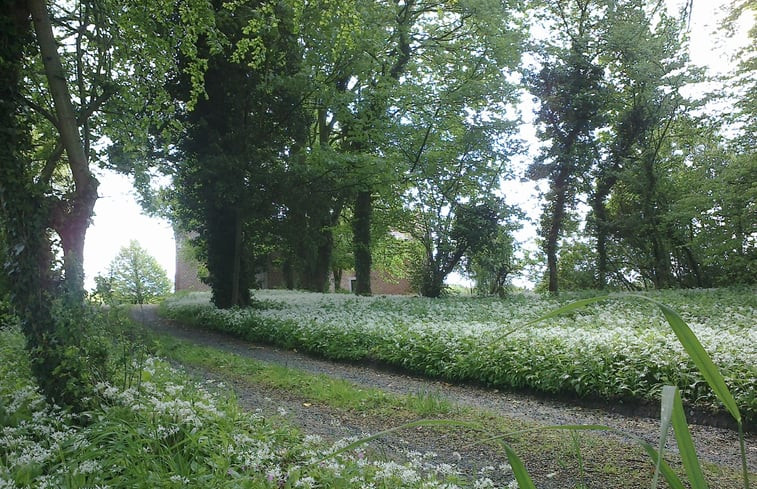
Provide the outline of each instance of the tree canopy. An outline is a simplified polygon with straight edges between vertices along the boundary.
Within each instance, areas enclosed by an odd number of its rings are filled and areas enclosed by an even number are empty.
[[[140,304],[155,303],[171,293],[172,287],[166,272],[154,257],[149,254],[136,240],[132,240],[127,246],[122,247],[117,255],[109,264],[107,275],[95,277],[96,288],[93,295],[107,303],[115,303]]]

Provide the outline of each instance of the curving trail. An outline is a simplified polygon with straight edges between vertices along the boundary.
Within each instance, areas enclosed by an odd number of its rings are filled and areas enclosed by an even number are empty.
[[[631,415],[612,412],[606,408],[581,406],[565,401],[546,399],[531,395],[463,385],[453,385],[443,382],[361,365],[338,363],[315,358],[296,352],[253,344],[221,333],[199,329],[160,318],[156,306],[147,306],[132,309],[132,318],[155,331],[261,361],[346,380],[356,385],[375,388],[397,394],[432,393],[457,405],[468,406],[497,414],[504,417],[544,425],[567,424],[598,424],[610,426],[644,439],[656,446],[659,439],[659,420],[641,415]],[[341,437],[379,431],[387,426],[372,426],[369,419],[345,419],[344,413],[336,414],[323,409],[303,408],[302,403],[279,392],[261,392],[261,388],[231,382],[243,406],[247,408],[276,410],[284,403],[295,421],[307,432],[335,439]],[[738,435],[732,430],[691,423],[690,428],[701,461],[729,467],[741,467]],[[751,473],[757,471],[757,434],[747,434],[747,462]],[[407,448],[407,440],[397,437],[384,443]],[[430,447],[416,447],[439,452],[440,440],[434,440]],[[539,487],[561,487],[558,480],[548,481]],[[201,376],[209,376],[221,380],[217,374],[198,372]],[[496,463],[489,452],[486,465]],[[480,466],[481,461],[472,460],[471,467]],[[668,448],[675,453],[675,443],[671,434],[673,445]],[[459,457],[456,453],[450,450],[449,457]],[[628,411],[626,407],[619,406],[618,411]]]

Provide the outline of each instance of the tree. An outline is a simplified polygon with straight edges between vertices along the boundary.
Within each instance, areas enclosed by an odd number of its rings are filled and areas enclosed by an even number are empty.
[[[60,57],[45,2],[39,0],[24,2],[3,2],[0,20],[2,27],[2,104],[2,164],[0,168],[0,199],[6,259],[4,272],[13,284],[11,301],[20,319],[32,357],[32,369],[43,391],[50,401],[83,410],[92,387],[90,375],[93,365],[87,365],[90,353],[98,348],[84,336],[83,283],[82,265],[84,236],[96,197],[96,181],[91,173],[78,131],[78,126]],[[27,112],[20,109],[25,103],[22,95],[25,81],[32,75],[21,71],[32,55],[32,45],[39,49],[46,76],[46,87],[53,100],[53,110],[46,112],[55,122],[56,136],[60,137],[58,153],[43,166],[32,164],[31,126],[20,120]],[[65,149],[72,184],[69,192],[63,193],[53,186],[52,175]],[[53,230],[57,232],[63,253],[63,271],[54,267]],[[36,37],[31,37],[30,16],[33,21]]]
[[[424,17],[420,23],[426,33],[425,42],[416,47],[403,75],[403,83],[392,96],[393,123],[388,127],[383,155],[396,161],[403,178],[398,188],[410,220],[394,230],[407,233],[423,245],[423,257],[416,267],[419,290],[424,295],[435,297],[441,293],[445,277],[460,264],[460,259],[494,236],[501,209],[494,194],[501,178],[506,175],[508,158],[519,149],[512,136],[516,124],[508,115],[508,108],[514,103],[515,89],[504,74],[513,69],[520,59],[519,32],[508,23],[510,13],[486,2],[480,9],[444,11],[439,21]],[[478,229],[469,225],[478,220]]]
[[[627,229],[626,242],[649,247],[648,254],[654,255],[654,265],[644,266],[646,275],[658,286],[671,286],[673,279],[672,267],[668,258],[675,249],[684,250],[684,242],[666,244],[673,231],[672,227],[663,225],[668,209],[663,201],[670,201],[674,196],[657,184],[664,182],[672,162],[668,153],[682,145],[674,141],[686,136],[681,122],[694,104],[680,96],[680,87],[697,79],[686,66],[687,60],[682,42],[684,21],[633,2],[618,2],[608,11],[603,33],[602,63],[607,67],[607,124],[600,142],[603,148],[592,172],[593,186],[589,198],[592,208],[590,223],[596,242],[597,266],[597,285],[602,289],[606,284],[608,275],[617,273],[608,266],[608,238],[621,226]],[[620,218],[612,223],[608,214],[607,200],[619,182],[624,188],[616,188],[618,196],[633,186],[641,195],[635,201],[646,209],[639,211],[639,219]],[[689,267],[696,268],[688,254]],[[651,18],[659,14],[659,20],[653,23]]]
[[[431,219],[429,215],[420,217],[421,227],[415,232],[415,236],[423,244],[424,254],[422,261],[416,265],[413,280],[421,296],[437,298],[444,290],[444,280],[461,262],[467,254],[476,254],[485,246],[493,241],[497,233],[500,216],[498,207],[485,202],[474,203],[457,203],[451,216],[442,219],[450,224],[446,228]]]
[[[467,254],[464,267],[468,275],[474,280],[477,293],[481,295],[496,295],[502,297],[506,295],[511,276],[521,268],[521,264],[516,255],[517,244],[512,233],[521,226],[513,220],[514,217],[523,218],[522,213],[514,212],[513,208],[507,210],[508,215],[504,223],[500,224],[492,239],[483,243],[475,252]]]
[[[481,84],[488,84],[492,101],[503,93],[495,88],[496,79],[502,80],[502,72],[496,70],[517,61],[517,30],[500,3],[487,1],[476,3],[412,1],[403,2],[384,2],[366,1],[344,2],[340,9],[328,14],[306,8],[305,15],[312,30],[303,35],[305,50],[305,67],[311,75],[313,97],[307,102],[315,114],[306,161],[310,169],[321,169],[321,179],[316,174],[309,179],[332,189],[333,205],[310,206],[307,214],[325,230],[333,227],[339,213],[349,207],[353,232],[353,251],[356,273],[356,294],[370,294],[370,273],[372,266],[372,246],[377,240],[373,235],[376,200],[398,202],[413,180],[406,175],[407,168],[419,168],[418,164],[396,151],[397,127],[408,124],[407,114],[429,103],[439,103],[432,96],[435,82],[443,84],[447,75],[455,78],[449,85],[471,83],[448,113],[461,118],[461,100],[473,100],[470,94],[478,89],[479,105],[484,98]],[[418,133],[437,128],[423,120]],[[325,236],[310,241],[329,243]],[[420,99],[413,96],[425,89],[426,93]]]
[[[148,253],[136,240],[131,240],[128,246],[122,247],[118,254],[110,263],[107,277],[96,277],[96,282],[100,291],[117,303],[145,304],[154,302],[168,295],[171,291],[171,283],[165,271],[155,258]]]
[[[55,200],[52,207],[52,226],[60,237],[63,254],[66,283],[70,293],[83,294],[83,253],[86,230],[89,224],[97,197],[97,189],[98,183],[91,171],[88,157],[79,132],[80,119],[75,113],[65,71],[62,64],[46,3],[42,0],[29,0],[27,4],[31,15],[50,94],[52,98],[55,112],[54,124],[60,135],[59,144],[65,151],[73,183],[73,191],[69,193],[67,198]]]
[[[527,85],[540,104],[537,110],[538,137],[549,144],[527,171],[532,179],[548,178],[549,186],[542,215],[540,231],[547,260],[548,290],[555,295],[558,291],[558,246],[565,222],[567,209],[572,206],[596,154],[594,131],[602,125],[603,85],[603,68],[596,63],[600,48],[595,34],[602,12],[595,2],[583,0],[548,5],[554,23],[562,27],[556,42],[543,48],[541,66],[538,71],[526,74]]]
[[[205,255],[214,305],[223,308],[249,305],[256,258],[266,256],[265,237],[272,235],[270,226],[279,210],[275,205],[281,200],[274,184],[282,180],[277,170],[284,155],[294,156],[295,132],[299,129],[297,101],[290,76],[298,70],[297,46],[293,32],[294,13],[284,3],[268,11],[269,6],[242,2],[234,4],[215,2],[213,16],[223,42],[217,45],[205,38],[197,40],[197,52],[208,61],[204,75],[204,93],[182,117],[185,134],[177,147],[179,159],[172,168],[175,180],[177,212],[174,216],[184,230],[197,232]],[[189,104],[193,96],[192,80],[186,76],[172,87],[176,99]]]
[[[105,106],[113,120],[122,120],[121,126],[139,126],[129,116],[154,100],[142,96],[149,76],[140,78],[145,63],[159,71],[170,58],[157,55],[157,45],[173,44],[177,39],[161,39],[145,28],[150,19],[163,18],[167,2],[113,2],[102,0],[48,3],[43,0],[6,1],[2,10],[2,45],[3,99],[3,163],[0,167],[0,192],[8,274],[14,285],[12,302],[21,319],[33,360],[33,370],[48,400],[79,409],[84,408],[92,387],[88,358],[99,349],[84,332],[85,320],[83,277],[83,251],[85,235],[97,196],[97,182],[91,167],[99,160],[94,142],[103,135]],[[184,13],[189,14],[204,0],[188,0]],[[202,28],[184,29],[182,39],[204,32]],[[198,16],[188,15],[184,18],[198,20]],[[57,263],[62,255],[62,267]]]

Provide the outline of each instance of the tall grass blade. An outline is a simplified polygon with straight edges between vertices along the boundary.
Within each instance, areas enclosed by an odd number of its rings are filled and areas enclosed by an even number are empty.
[[[519,489],[536,489],[536,488],[524,464],[513,450],[505,443],[503,443],[508,460],[518,485]]]
[[[579,473],[579,477],[581,481],[579,488],[586,488],[586,475],[581,451],[580,440],[578,433],[579,432],[575,430],[570,431],[572,439],[574,448],[576,452]]]
[[[738,428],[738,433],[739,437],[742,467],[744,481],[744,485],[745,489],[749,489],[749,475],[746,456],[746,450],[744,436],[743,425],[739,423]]]
[[[722,375],[700,343],[696,336],[682,318],[672,309],[664,304],[640,295],[633,296],[655,303],[661,311],[682,345],[714,393],[723,404],[737,423],[738,427],[742,460],[742,471],[745,489],[749,489],[750,484],[743,435],[743,424],[741,415],[736,402],[729,390]]]
[[[664,386],[662,391],[661,400],[661,426],[660,441],[658,451],[659,455],[651,487],[653,489],[657,489],[660,471],[660,463],[663,457],[669,430],[671,425],[674,403],[674,399],[677,388],[673,386]]]
[[[671,489],[686,489],[680,479],[654,448],[651,444],[641,441],[641,445],[650,457],[657,467],[658,465],[661,473]]]
[[[674,394],[672,420],[675,434],[681,458],[689,481],[691,485],[692,489],[709,489],[705,479],[697,456],[696,451],[686,419],[679,390],[674,388]]]
[[[653,462],[665,479],[671,489],[685,489],[680,479],[660,455],[653,446],[643,439],[621,430],[604,425],[551,425],[515,431],[480,440],[477,444],[495,440],[499,441],[506,447],[508,446],[501,439],[507,437],[530,432],[539,431],[563,430],[578,431],[609,431],[635,440],[648,454]]]
[[[544,320],[559,316],[585,307],[591,304],[607,300],[610,297],[606,295],[581,300],[570,303],[551,311],[546,314],[528,322],[526,325],[530,325]]]
[[[654,303],[660,310],[681,344],[707,383],[737,423],[738,427],[742,459],[742,469],[745,489],[749,489],[749,477],[743,435],[743,421],[737,404],[718,369],[697,338],[683,319],[670,307],[646,296],[634,294],[628,296]],[[529,324],[560,315],[580,308],[593,303],[606,300],[609,296],[601,296],[577,301],[557,309],[528,323]]]
[[[736,402],[726,385],[723,377],[691,329],[675,311],[666,305],[645,297],[644,299],[655,303],[661,311],[686,351],[715,394],[738,424],[742,424],[742,418]]]

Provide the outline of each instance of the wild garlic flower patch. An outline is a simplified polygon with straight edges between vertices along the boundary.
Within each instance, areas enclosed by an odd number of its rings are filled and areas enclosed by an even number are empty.
[[[354,488],[406,487],[412,489],[490,487],[488,479],[464,480],[456,466],[434,461],[432,455],[414,455],[401,462],[372,459],[362,447],[333,456],[329,455],[345,447],[356,439],[343,439],[329,446],[316,436],[302,436],[289,428],[278,426],[256,413],[245,412],[220,386],[210,383],[198,384],[160,358],[148,357],[128,366],[132,375],[96,386],[103,404],[101,409],[91,413],[91,422],[85,426],[75,426],[70,418],[55,407],[49,407],[35,387],[20,331],[3,329],[0,333],[0,488],[126,488],[137,487],[278,488],[282,487],[309,488],[337,487]],[[125,384],[126,377],[135,380]]]
[[[31,380],[30,364],[24,348],[24,339],[19,331],[13,328],[0,331],[0,488],[34,487],[45,488],[72,487],[85,487],[96,480],[96,473],[102,465],[99,460],[91,451],[91,441],[79,430],[72,426],[71,418],[56,407],[48,405]],[[67,455],[73,451],[79,452],[81,456],[70,460]]]
[[[434,299],[395,296],[359,297],[343,294],[325,294],[265,290],[254,293],[262,307],[219,311],[210,306],[207,294],[169,302],[165,309],[170,316],[206,327],[230,332],[248,339],[306,351],[334,359],[358,360],[371,359],[400,366],[415,372],[457,380],[470,380],[494,386],[524,388],[606,398],[657,400],[663,384],[677,385],[688,402],[710,409],[720,409],[717,401],[655,305],[619,294],[609,300],[566,315],[535,323],[530,322],[576,298],[553,299],[534,295],[520,295],[502,300],[467,298]],[[651,291],[645,295],[672,307],[683,317],[721,370],[746,417],[757,417],[757,294],[752,290]]]

